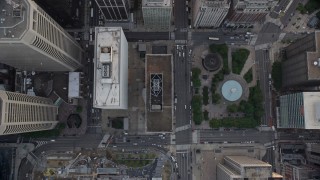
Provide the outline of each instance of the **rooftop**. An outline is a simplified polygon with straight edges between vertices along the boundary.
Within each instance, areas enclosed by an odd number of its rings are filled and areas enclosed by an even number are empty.
[[[320,92],[303,92],[303,96],[304,102],[303,112],[305,117],[305,129],[320,129]]]
[[[308,78],[310,80],[320,80],[320,49],[319,51],[320,43],[320,31],[316,31],[315,34],[316,51],[314,52],[306,52],[307,56]]]
[[[146,80],[145,83],[147,91],[146,93],[147,95],[147,116],[146,114],[147,122],[147,127],[148,131],[171,131],[172,127],[172,85],[173,81],[172,72],[172,55],[166,54],[147,54],[146,57],[145,76]]]
[[[95,81],[93,98],[94,100],[94,107],[107,109],[109,108],[113,109],[121,106],[121,102],[128,100],[124,97],[121,97],[121,92],[125,87],[127,82],[121,82],[121,74],[119,73],[128,74],[124,71],[128,71],[127,67],[125,67],[126,61],[124,54],[122,58],[122,53],[128,53],[124,51],[121,53],[121,48],[126,41],[121,28],[119,27],[96,27],[95,50],[94,71]]]
[[[23,35],[27,28],[29,19],[28,20],[30,8],[29,7],[29,3],[25,0],[1,0],[0,3],[1,10],[0,17],[0,39],[8,39],[6,40],[18,39]]]
[[[142,0],[142,6],[145,7],[163,7],[161,6],[167,7],[171,7],[171,0]]]
[[[224,158],[232,161],[233,161],[233,163],[240,165],[238,166],[247,167],[271,167],[271,165],[262,161],[251,157],[245,156],[227,156]]]

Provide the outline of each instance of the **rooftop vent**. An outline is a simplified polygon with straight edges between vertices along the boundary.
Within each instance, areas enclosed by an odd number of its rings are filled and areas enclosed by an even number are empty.
[[[320,67],[320,58],[319,58],[313,62],[313,65],[319,67]]]

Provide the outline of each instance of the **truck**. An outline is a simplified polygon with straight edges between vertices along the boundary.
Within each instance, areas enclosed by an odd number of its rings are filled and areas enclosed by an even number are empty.
[[[93,18],[93,8],[91,8],[90,13],[91,11],[91,16],[89,17]]]
[[[210,40],[218,41],[220,39],[216,37],[209,37],[209,41]]]

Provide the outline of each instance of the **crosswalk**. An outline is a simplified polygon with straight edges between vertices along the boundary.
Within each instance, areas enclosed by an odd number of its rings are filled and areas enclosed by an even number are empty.
[[[37,144],[35,148],[36,149],[41,146],[48,143],[48,141],[36,141]]]

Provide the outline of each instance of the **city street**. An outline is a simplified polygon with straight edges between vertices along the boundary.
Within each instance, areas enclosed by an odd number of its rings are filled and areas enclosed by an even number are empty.
[[[176,152],[177,156],[178,172],[177,171],[178,175],[179,173],[180,179],[191,179],[191,165],[190,167],[191,162],[190,151],[188,150],[184,150],[186,151],[178,151]]]
[[[258,50],[255,51],[257,67],[257,70],[259,74],[259,77],[260,87],[263,93],[264,100],[263,104],[265,112],[264,117],[263,115],[261,124],[264,125],[273,125],[272,107],[271,96],[271,78],[269,78],[269,74],[271,73],[271,67],[269,55],[269,47],[268,49],[264,49]]]
[[[272,131],[265,131],[261,132],[254,129],[235,130],[231,131],[223,131],[213,130],[207,129],[209,130],[199,130],[199,133],[200,143],[204,144],[217,143],[237,143],[254,141],[256,143],[260,143],[264,144],[270,142],[274,140],[274,132]]]

